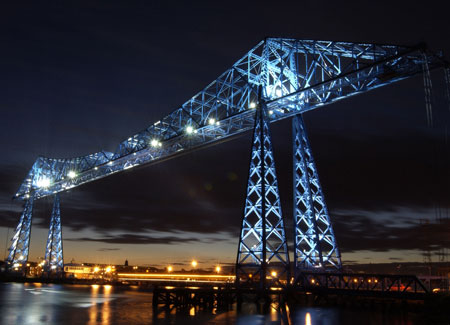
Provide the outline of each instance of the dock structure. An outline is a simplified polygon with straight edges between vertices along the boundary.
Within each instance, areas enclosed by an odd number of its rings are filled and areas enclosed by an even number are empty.
[[[253,302],[263,306],[276,302],[281,306],[285,303],[321,299],[325,297],[333,297],[338,298],[353,297],[357,299],[368,299],[424,302],[432,295],[424,284],[414,275],[363,274],[343,273],[324,273],[304,272],[300,277],[285,286],[279,286],[263,289],[256,287],[244,287],[231,283],[218,283],[208,284],[204,282],[197,285],[192,282],[188,285],[168,280],[162,280],[158,282],[153,282],[154,287],[153,294],[153,308],[185,308],[198,307],[204,309],[211,309],[216,308],[228,311],[235,302],[239,306],[244,302]]]

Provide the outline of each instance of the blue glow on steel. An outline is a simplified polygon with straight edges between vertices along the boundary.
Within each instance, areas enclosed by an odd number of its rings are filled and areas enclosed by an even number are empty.
[[[9,253],[6,261],[8,269],[10,269],[13,267],[23,267],[27,263],[28,259],[30,239],[31,228],[33,207],[33,195],[25,202],[25,206],[14,235],[11,241],[12,241],[11,245],[9,249]]]
[[[252,89],[262,87],[267,107],[270,112],[269,121],[273,122],[373,89],[401,80],[422,72],[422,66],[425,62],[430,69],[443,65],[439,55],[422,55],[424,48],[387,45],[273,38],[268,38],[256,45],[229,69],[178,108],[140,132],[121,142],[113,152],[102,151],[77,158],[59,159],[38,157],[16,194],[15,199],[25,200],[32,195],[37,199],[55,194],[136,166],[172,157],[181,151],[185,151],[228,139],[253,128],[254,124],[254,116],[253,107],[258,100],[257,95]],[[42,184],[42,179],[50,180],[49,184]]]
[[[51,218],[46,249],[45,258],[45,262],[44,267],[47,272],[59,273],[63,271],[63,254],[62,235],[60,215],[60,201],[59,196],[57,193],[54,197],[54,203]]]
[[[335,271],[341,269],[341,259],[320,182],[317,169],[314,160],[304,125],[302,117],[299,114],[292,119],[293,135],[294,199],[294,209],[295,245],[294,258],[295,262],[296,276],[303,270],[316,270],[321,271],[329,269]]]
[[[102,151],[81,157],[62,159],[38,157],[13,198],[25,201],[25,207],[14,235],[7,260],[9,266],[22,264],[27,261],[33,201],[68,190],[86,183],[141,165],[161,161],[202,146],[227,140],[248,130],[254,129],[252,157],[243,224],[241,231],[236,273],[245,281],[258,278],[265,287],[269,269],[276,269],[277,278],[287,278],[289,261],[270,137],[269,123],[294,116],[295,222],[296,226],[295,261],[298,270],[316,268],[341,268],[341,262],[321,187],[300,114],[337,101],[408,78],[425,71],[427,83],[430,69],[446,66],[441,54],[424,55],[424,46],[417,47],[277,38],[267,38],[256,45],[230,68],[182,105],[144,130],[122,141],[113,152]],[[59,198],[55,197],[46,256],[50,265],[59,268],[62,264],[62,252]],[[427,116],[432,123],[431,109],[427,96]],[[254,89],[260,89],[262,94],[256,93]],[[445,78],[450,79],[448,70]]]
[[[246,198],[238,250],[236,268],[236,281],[238,285],[253,285],[257,283],[263,289],[273,284],[279,284],[279,280],[289,280],[289,257],[279,194],[269,124],[264,107],[259,107],[256,113],[256,120],[254,130],[250,165]],[[276,277],[270,276],[273,271]]]

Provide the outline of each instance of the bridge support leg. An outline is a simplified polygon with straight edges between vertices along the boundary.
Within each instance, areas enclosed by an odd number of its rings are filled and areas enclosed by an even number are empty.
[[[256,113],[246,199],[239,243],[236,266],[236,284],[243,286],[247,285],[252,286],[258,285],[263,290],[273,284],[279,285],[281,280],[289,280],[289,258],[281,207],[269,126],[265,104],[260,103]]]
[[[45,268],[46,272],[53,273],[59,273],[63,272],[64,265],[63,264],[63,257],[62,236],[60,216],[60,201],[59,196],[57,193],[54,197],[54,201],[50,224],[47,243],[46,247],[45,260]]]
[[[331,269],[335,271],[341,269],[341,262],[339,250],[336,242],[329,215],[320,183],[316,166],[312,154],[303,121],[301,115],[297,115],[292,119],[293,135],[293,145],[294,207],[295,249],[294,253],[295,263],[295,278],[297,279],[301,270],[315,270],[322,271],[326,269]]]
[[[9,253],[6,261],[8,270],[11,271],[25,272],[26,265],[28,260],[29,249],[31,228],[32,220],[33,200],[33,196],[31,196],[25,203],[24,209],[20,219],[14,235],[12,239],[12,243],[9,249]]]

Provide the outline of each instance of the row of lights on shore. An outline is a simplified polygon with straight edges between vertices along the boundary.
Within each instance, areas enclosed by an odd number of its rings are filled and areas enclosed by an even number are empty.
[[[364,282],[364,279],[357,280],[359,279],[355,278],[353,280],[354,283],[363,282]],[[310,283],[311,282],[313,284],[319,285],[319,282],[314,279],[311,279]],[[367,279],[368,284],[369,283],[372,283],[372,279]],[[374,283],[378,283],[378,279],[374,279],[373,281]]]
[[[194,269],[198,266],[198,262],[195,260],[194,259],[191,263],[191,264]],[[215,270],[218,274],[219,273],[221,272],[221,268],[218,264],[215,268]],[[167,272],[173,272],[173,266],[169,265],[167,268]]]
[[[96,273],[99,273],[97,272],[103,271],[107,273],[111,273],[113,270],[114,272],[115,266],[108,266],[104,268],[103,269],[98,266],[95,266],[93,270],[95,274]]]
[[[276,278],[278,274],[276,271],[272,271],[270,274],[272,278]],[[248,278],[252,278],[254,276],[251,274],[247,275],[250,277]]]
[[[23,266],[23,264],[21,263],[14,263],[13,266],[14,269],[17,270],[18,270],[18,268]],[[38,268],[39,267],[43,268],[46,262],[45,260],[38,264]],[[56,269],[57,267],[56,265],[52,265],[51,268],[52,269]],[[18,260],[24,260],[24,257],[21,255]],[[26,266],[29,267],[30,267],[30,263],[26,263]]]

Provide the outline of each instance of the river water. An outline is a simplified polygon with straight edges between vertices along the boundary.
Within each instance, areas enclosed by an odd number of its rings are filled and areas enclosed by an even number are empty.
[[[409,310],[394,308],[375,308],[299,307],[290,313],[290,319],[286,322],[274,307],[265,315],[258,314],[253,304],[243,304],[242,308],[238,314],[235,307],[229,311],[200,311],[193,308],[186,310],[166,310],[162,308],[154,312],[152,305],[152,293],[141,291],[136,287],[115,287],[108,285],[65,285],[30,283],[0,283],[0,324],[7,324],[295,324],[314,325],[353,324],[394,324],[399,325],[428,323],[427,320]],[[437,320],[432,323],[442,323]]]

